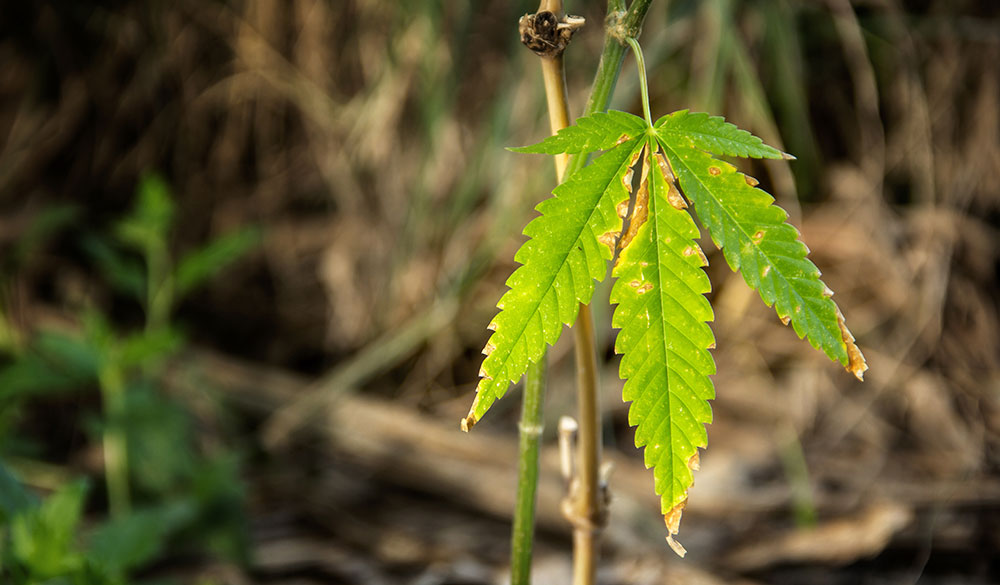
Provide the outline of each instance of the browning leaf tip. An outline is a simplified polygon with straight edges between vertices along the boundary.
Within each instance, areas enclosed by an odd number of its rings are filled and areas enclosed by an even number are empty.
[[[845,344],[848,356],[848,362],[846,369],[857,377],[860,381],[864,380],[864,373],[868,368],[865,358],[855,342],[855,338],[846,326],[846,322],[838,306],[837,311],[838,325],[840,329],[843,340]]]
[[[470,412],[468,416],[464,418],[460,421],[460,427],[463,432],[468,432],[476,424],[477,420],[474,414]]]
[[[667,535],[666,540],[668,544],[671,548],[679,557],[684,558],[686,555],[686,549],[679,542],[674,539],[672,535]]]
[[[674,539],[674,535],[678,534],[680,520],[684,509],[686,506],[687,498],[685,497],[682,501],[673,507],[664,517],[666,527],[668,531],[666,538],[667,543],[676,554],[682,558],[686,555],[686,550],[679,542]]]
[[[687,496],[685,492],[683,499],[664,515],[665,525],[668,531],[666,538],[667,543],[676,554],[682,558],[686,555],[686,550],[674,537],[679,531],[679,526],[683,512],[686,507],[687,501]],[[696,449],[694,453],[687,459],[687,466],[692,472],[700,470],[700,452]]]

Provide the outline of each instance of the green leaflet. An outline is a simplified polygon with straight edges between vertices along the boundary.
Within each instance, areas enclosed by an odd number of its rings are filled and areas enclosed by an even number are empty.
[[[725,121],[722,117],[709,115],[704,113],[691,113],[686,109],[661,117],[654,125],[657,135],[665,142],[680,146],[684,145],[720,155],[759,158],[793,158],[764,143],[760,138]]]
[[[554,190],[554,196],[541,202],[536,208],[541,214],[527,225],[524,232],[529,238],[516,253],[515,260],[521,264],[506,282],[510,288],[497,305],[501,310],[488,328],[495,330],[485,349],[477,395],[463,428],[471,427],[506,390],[524,374],[529,362],[538,361],[547,345],[557,342],[563,326],[574,323],[581,303],[589,303],[594,291],[594,280],[602,280],[607,272],[607,261],[611,259],[614,239],[621,230],[622,220],[617,211],[618,204],[629,197],[631,168],[642,144],[638,138],[632,138],[601,156]]]
[[[560,129],[557,134],[549,137],[534,145],[522,147],[509,148],[509,150],[520,153],[555,154],[567,153],[571,154],[586,153],[613,148],[623,137],[634,138],[645,132],[647,127],[644,120],[628,113],[611,110],[578,119],[575,125]]]
[[[773,203],[773,198],[762,190],[754,188],[755,181],[744,176],[729,164],[717,160],[699,148],[715,146],[719,154],[732,154],[739,144],[747,144],[747,139],[733,141],[741,131],[717,118],[709,118],[698,129],[697,138],[685,139],[684,133],[690,129],[693,115],[681,112],[658,120],[657,136],[687,198],[692,202],[702,224],[707,227],[713,240],[722,250],[731,268],[740,272],[749,286],[757,290],[766,304],[775,308],[780,319],[791,324],[798,337],[807,337],[812,345],[857,374],[850,358],[854,338],[848,339],[840,325],[839,310],[830,297],[833,292],[819,279],[820,271],[807,257],[808,249],[798,238],[798,231],[785,221],[787,214]],[[759,147],[750,154],[762,153],[763,149]]]
[[[661,508],[671,535],[676,533],[688,490],[693,482],[692,469],[697,469],[698,449],[707,445],[706,424],[712,421],[712,411],[707,401],[715,397],[709,376],[715,373],[715,364],[707,350],[714,345],[714,337],[707,324],[713,317],[713,311],[704,294],[710,290],[710,283],[702,267],[707,263],[696,241],[699,232],[674,188],[669,168],[658,152],[651,158],[649,152],[657,148],[656,140],[650,138],[644,159],[643,180],[637,194],[631,221],[641,223],[629,241],[625,243],[613,272],[617,280],[611,292],[611,302],[618,304],[613,317],[613,326],[620,329],[614,349],[621,355],[620,374],[625,381],[623,399],[630,402],[629,424],[636,427],[635,442],[637,447],[645,446],[644,459],[647,467],[654,467],[655,490],[661,497]]]

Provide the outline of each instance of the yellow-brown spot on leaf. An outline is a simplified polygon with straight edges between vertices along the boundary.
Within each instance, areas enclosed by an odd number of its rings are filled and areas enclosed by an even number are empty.
[[[717,167],[713,166],[708,168],[709,172],[712,176],[719,176],[721,173],[721,169]]]
[[[486,356],[489,356],[496,348],[495,344],[491,342],[488,342],[484,348],[481,353]]]
[[[619,138],[615,143],[615,147],[616,146],[620,145],[629,140],[630,140],[630,137],[626,134],[622,134]]]
[[[614,232],[607,232],[598,237],[598,241],[606,246],[613,252],[616,246],[618,238],[618,233]]]
[[[842,338],[845,344],[848,356],[848,361],[847,370],[854,374],[858,379],[863,381],[863,377],[864,373],[868,368],[865,358],[855,342],[855,338],[846,326],[846,322],[838,306],[837,312],[838,324],[841,331]]]
[[[633,288],[639,288],[642,284],[639,280],[634,280],[629,282],[629,286]]]
[[[622,178],[622,183],[625,189],[630,193],[632,192],[632,183],[635,165],[646,149],[644,146],[631,155],[628,165],[628,169]]]
[[[698,254],[701,266],[708,266],[708,260],[706,256],[700,246],[696,246],[696,250]]]
[[[753,177],[748,175],[744,175],[744,178],[747,184],[751,187],[755,187],[760,183],[757,179]]]
[[[765,265],[761,271],[761,277],[764,278],[768,275],[771,269],[771,265]]]
[[[616,206],[616,210],[617,214],[620,219],[624,219],[628,216],[629,201],[626,199],[621,202]]]
[[[672,183],[675,179],[672,169],[669,164],[664,155],[660,152],[658,147],[656,155],[656,159],[659,167],[664,177],[667,181]]]
[[[619,243],[619,249],[623,250],[626,249],[634,238],[641,226],[645,223],[648,218],[649,192],[648,172],[649,168],[649,155],[647,147],[643,147],[640,153],[646,153],[641,172],[640,183],[636,196],[635,203],[633,207],[628,226]]]
[[[644,294],[649,291],[653,289],[653,284],[647,282],[637,289],[637,294]]]
[[[673,183],[670,183],[667,195],[667,199],[669,204],[676,209],[681,210],[687,208],[687,204],[680,192]]]
[[[487,325],[487,329],[495,332],[496,331],[498,326],[496,321],[492,321]]]
[[[668,186],[667,200],[670,205],[677,209],[683,209],[687,208],[687,204],[683,197],[677,188],[675,176],[668,162],[658,148],[655,157],[659,168]]]
[[[780,321],[781,321],[783,325],[787,326],[789,324],[790,320],[790,316],[786,315],[780,317]]]
[[[759,230],[753,234],[752,239],[754,243],[759,245],[762,241],[765,235],[764,230]]]
[[[697,244],[688,246],[683,250],[682,254],[686,257],[697,255],[699,259],[701,267],[708,264],[707,258],[700,246],[696,245]]]
[[[697,471],[700,470],[700,452],[696,451],[689,459],[687,463],[688,467],[693,471]]]
[[[687,247],[683,250],[682,254],[687,257],[697,255],[701,263],[701,267],[709,264],[706,256],[702,250],[699,245],[692,245]]]

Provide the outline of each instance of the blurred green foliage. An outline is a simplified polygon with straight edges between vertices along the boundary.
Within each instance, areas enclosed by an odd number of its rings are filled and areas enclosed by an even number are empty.
[[[149,174],[140,181],[133,210],[109,230],[110,234],[86,234],[83,247],[113,290],[138,302],[145,312],[144,327],[136,331],[121,327],[92,302],[81,311],[76,330],[27,332],[23,342],[3,311],[0,315],[7,342],[0,348],[8,357],[0,372],[0,575],[14,583],[125,583],[130,571],[174,549],[206,551],[236,561],[246,559],[246,545],[239,457],[227,452],[209,453],[196,442],[194,416],[184,401],[167,393],[160,383],[167,363],[185,344],[184,335],[170,317],[177,302],[256,246],[261,238],[257,229],[245,229],[220,237],[174,261],[170,246],[175,215],[173,198],[163,178]],[[110,520],[88,528],[81,518],[87,506],[87,479],[58,482],[52,493],[39,501],[2,463],[3,459],[31,470],[30,462],[39,458],[49,433],[82,432],[103,449]],[[100,395],[101,414],[82,412],[78,429],[49,428],[41,433],[20,432],[29,412],[46,408],[46,401],[67,394],[83,397]],[[42,214],[3,266],[13,272],[77,215],[72,208],[59,208]]]

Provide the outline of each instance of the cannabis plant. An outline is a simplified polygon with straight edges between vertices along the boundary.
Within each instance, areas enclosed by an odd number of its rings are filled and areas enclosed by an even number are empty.
[[[593,111],[536,145],[512,149],[518,152],[582,157],[600,152],[588,166],[578,165],[537,209],[540,214],[523,229],[528,238],[513,258],[520,264],[506,282],[509,288],[497,305],[500,311],[487,327],[493,332],[485,348],[477,394],[462,428],[469,429],[534,365],[542,362],[547,346],[558,341],[564,325],[573,325],[609,270],[615,280],[610,299],[615,306],[612,325],[619,330],[616,342],[629,424],[635,427],[635,445],[644,449],[645,466],[653,468],[655,492],[660,496],[669,544],[682,556],[683,548],[674,540],[699,460],[699,449],[707,446],[706,424],[711,422],[715,364],[709,351],[716,344],[710,327],[714,311],[704,295],[710,290],[706,257],[697,242],[704,228],[729,264],[793,332],[861,379],[867,366],[842,315],[787,215],[753,178],[719,157],[793,159],[717,116],[681,110],[655,119],[651,115],[636,20],[626,26],[638,5],[649,6],[638,1],[626,12],[622,2],[610,3],[607,35],[614,42],[631,47],[637,59],[644,117],[617,111]]]

